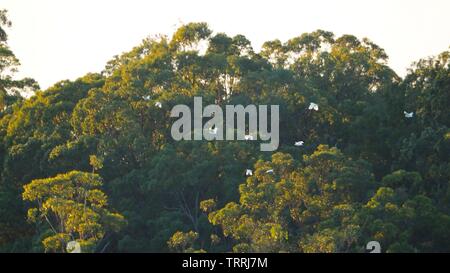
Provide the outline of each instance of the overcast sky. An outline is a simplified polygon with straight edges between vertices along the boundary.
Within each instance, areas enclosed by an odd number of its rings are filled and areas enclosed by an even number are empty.
[[[14,26],[8,30],[10,46],[22,63],[19,76],[28,76],[36,79],[44,89],[60,80],[67,79],[75,79],[89,72],[100,72],[106,63],[113,56],[129,50],[147,36],[161,33],[170,35],[179,24],[195,21],[207,22],[214,32],[224,32],[230,35],[243,34],[251,41],[257,51],[264,41],[278,38],[283,41],[301,34],[319,29],[329,30],[337,35],[352,34],[360,38],[367,37],[385,49],[390,58],[390,65],[402,77],[412,62],[424,57],[437,54],[450,48],[450,0],[318,0],[296,1],[278,0],[274,1],[226,0],[221,1],[205,0],[173,0],[155,1],[133,0],[0,0],[0,9],[7,9]]]

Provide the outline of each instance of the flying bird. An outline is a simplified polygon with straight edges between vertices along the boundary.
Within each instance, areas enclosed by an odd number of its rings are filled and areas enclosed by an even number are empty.
[[[217,134],[217,129],[218,131],[217,127],[211,128],[213,127],[209,128],[209,133],[215,135]]]
[[[319,109],[319,108],[318,104],[311,102],[308,108],[309,110],[313,110],[318,111]]]
[[[143,98],[143,99],[147,101],[151,99],[151,96],[150,95],[146,95],[141,97]]]
[[[414,114],[414,112],[409,112],[409,113],[405,111],[404,110],[404,114],[406,118],[412,118]]]
[[[156,102],[155,105],[156,107],[161,108],[162,108],[162,106],[161,102]]]
[[[294,145],[297,146],[303,146],[304,145],[304,141],[296,141]]]
[[[253,174],[252,170],[251,169],[247,169],[246,172],[246,176],[252,176]]]
[[[246,135],[244,136],[245,140],[253,140],[253,136],[249,135]]]

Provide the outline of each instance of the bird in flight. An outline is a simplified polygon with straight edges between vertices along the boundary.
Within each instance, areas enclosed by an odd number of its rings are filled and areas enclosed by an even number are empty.
[[[251,169],[247,169],[246,172],[246,176],[252,176],[253,174],[252,170]]]
[[[309,110],[313,110],[318,111],[319,109],[319,108],[318,104],[311,102],[308,108]]]
[[[253,140],[253,136],[249,135],[245,135],[244,138],[246,140]]]
[[[303,146],[304,145],[304,141],[296,141],[294,145],[298,147],[299,146]]]
[[[151,96],[149,95],[145,95],[147,96],[142,96],[143,99],[147,101],[151,99]]]
[[[210,128],[209,129],[209,133],[215,135],[217,134],[217,129],[218,131],[217,127],[213,127],[215,128],[212,127]]]
[[[156,107],[161,108],[162,108],[162,106],[161,102],[156,102],[155,105]]]
[[[406,118],[412,118],[414,114],[414,112],[409,112],[409,113],[405,111],[404,110],[404,114]]]

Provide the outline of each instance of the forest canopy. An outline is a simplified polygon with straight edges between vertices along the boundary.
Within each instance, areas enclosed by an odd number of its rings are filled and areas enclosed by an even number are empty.
[[[63,80],[42,91],[33,79],[14,80],[13,74],[19,63],[7,43],[7,29],[10,24],[4,11],[0,12],[0,252],[66,252],[65,244],[73,240],[80,242],[84,252],[364,252],[368,241],[379,241],[383,252],[450,252],[450,51],[415,62],[402,79],[387,64],[388,56],[382,48],[366,38],[360,39],[352,35],[335,36],[332,32],[321,30],[302,34],[286,41],[266,41],[258,53],[245,36],[216,33],[205,23],[190,23],[182,26],[170,37],[163,35],[146,39],[130,51],[112,58],[101,73],[90,73],[73,81]],[[193,96],[201,96],[205,104],[280,105],[280,142],[277,152],[260,152],[258,141],[174,141],[170,133],[174,119],[169,116],[172,107],[179,104],[193,105]],[[319,111],[307,111],[311,101],[320,106]],[[33,96],[25,98],[20,94],[32,90]],[[293,145],[299,140],[305,141],[301,146]]]

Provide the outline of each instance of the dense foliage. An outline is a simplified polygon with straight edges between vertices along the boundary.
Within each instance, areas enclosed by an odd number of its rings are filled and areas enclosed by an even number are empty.
[[[450,51],[416,62],[403,80],[388,65],[385,51],[369,40],[347,35],[335,37],[333,33],[320,30],[293,38],[284,43],[278,40],[265,42],[260,52],[255,52],[247,39],[241,35],[230,37],[223,33],[213,33],[205,23],[190,23],[179,28],[171,38],[164,36],[146,39],[131,51],[113,58],[100,74],[89,74],[74,81],[61,81],[44,91],[38,91],[27,100],[18,96],[6,69],[17,62],[6,44],[6,18],[2,12],[0,38],[0,102],[4,106],[0,112],[0,251],[65,251],[62,244],[72,239],[82,242],[88,251],[131,252],[202,251],[211,252],[364,252],[367,242],[377,240],[387,252],[450,252],[450,92]],[[172,106],[182,103],[193,106],[193,96],[202,96],[205,104],[280,104],[280,148],[275,152],[260,152],[258,141],[174,141],[170,135]],[[319,104],[319,111],[307,111],[310,101]],[[293,143],[304,139],[304,145],[297,148]],[[406,118],[403,111],[415,113],[412,118]],[[246,176],[246,169],[253,169],[253,176]]]

